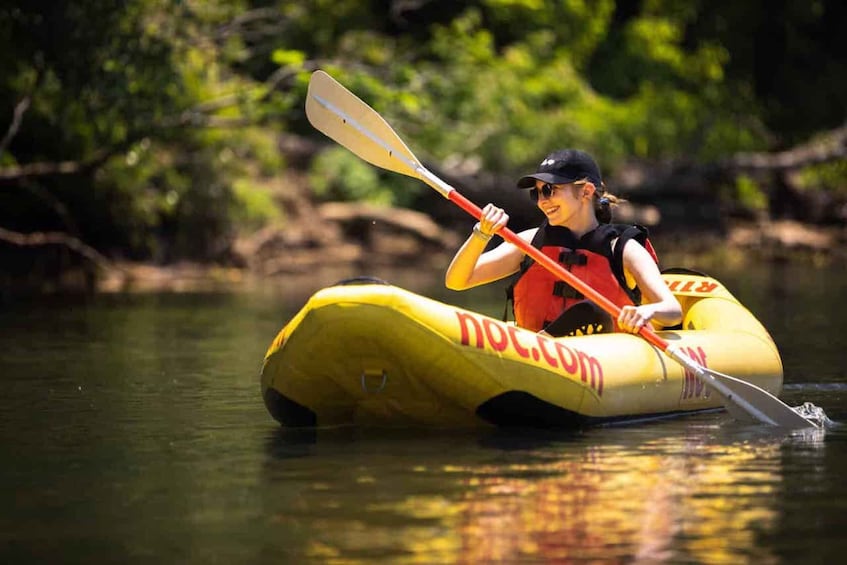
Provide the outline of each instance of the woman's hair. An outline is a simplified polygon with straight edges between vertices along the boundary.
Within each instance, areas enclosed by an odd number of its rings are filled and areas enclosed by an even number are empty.
[[[616,196],[607,192],[605,184],[602,180],[599,186],[595,184],[595,191],[593,195],[593,202],[595,214],[600,224],[607,224],[611,223],[612,217],[612,208],[626,201],[625,199]],[[573,186],[574,194],[578,194],[581,190],[581,185],[587,182],[592,182],[589,178],[584,178],[579,181]]]
[[[625,201],[625,200],[607,192],[605,183],[601,181],[601,186],[597,187],[594,193],[594,206],[596,217],[601,224],[607,224],[611,223],[612,217],[612,207],[616,206]]]

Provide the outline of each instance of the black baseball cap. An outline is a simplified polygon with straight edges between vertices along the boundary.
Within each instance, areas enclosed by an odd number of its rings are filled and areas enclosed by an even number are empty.
[[[534,188],[536,180],[552,184],[566,184],[586,178],[592,182],[598,191],[603,190],[601,173],[599,167],[590,155],[582,151],[574,149],[562,149],[549,154],[539,165],[535,173],[521,177],[517,182],[518,188]]]

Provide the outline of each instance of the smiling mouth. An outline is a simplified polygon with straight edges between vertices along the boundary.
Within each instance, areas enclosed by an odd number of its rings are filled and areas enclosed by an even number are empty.
[[[553,206],[548,208],[544,208],[543,210],[546,215],[550,215],[558,211],[559,207],[560,206]]]

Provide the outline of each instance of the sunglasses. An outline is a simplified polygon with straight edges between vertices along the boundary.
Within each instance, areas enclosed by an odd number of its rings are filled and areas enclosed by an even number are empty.
[[[546,199],[549,199],[557,189],[556,185],[549,183],[544,183],[541,187],[530,190],[530,197],[532,201],[537,203],[541,195]],[[585,181],[579,181],[577,182],[571,183],[576,186],[577,185],[585,184]]]

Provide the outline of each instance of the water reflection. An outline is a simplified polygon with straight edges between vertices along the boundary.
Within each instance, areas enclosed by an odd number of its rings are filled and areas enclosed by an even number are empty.
[[[777,433],[756,426],[742,427],[717,416],[687,424],[671,423],[635,428],[590,430],[582,433],[497,432],[449,437],[414,432],[337,429],[310,434],[283,432],[268,437],[266,476],[293,486],[297,494],[278,507],[277,521],[290,527],[306,527],[309,535],[302,554],[315,558],[360,556],[365,547],[383,556],[414,556],[414,562],[647,562],[770,563],[780,560],[761,540],[762,535],[775,535],[780,523],[781,500],[786,494],[782,469],[785,449],[823,450],[825,430]],[[329,463],[332,474],[321,468]]]
[[[400,563],[551,562],[837,563],[847,551],[841,524],[847,502],[847,427],[779,434],[767,427],[737,425],[718,413],[661,422],[572,433],[497,431],[472,433],[416,430],[280,430],[262,405],[258,382],[261,359],[270,341],[293,310],[286,287],[241,295],[161,295],[103,297],[80,304],[46,302],[0,312],[0,374],[6,396],[0,407],[0,444],[5,463],[0,473],[0,562],[95,562],[156,563],[384,562]],[[845,286],[832,277],[787,272],[782,294],[770,291],[771,274],[752,272],[726,282],[774,333],[787,368],[784,398],[792,407],[808,401],[824,408],[832,420],[847,421],[847,400],[843,362],[847,315],[816,316],[841,306]],[[496,290],[485,303],[464,292],[442,297],[501,316],[502,291]]]

